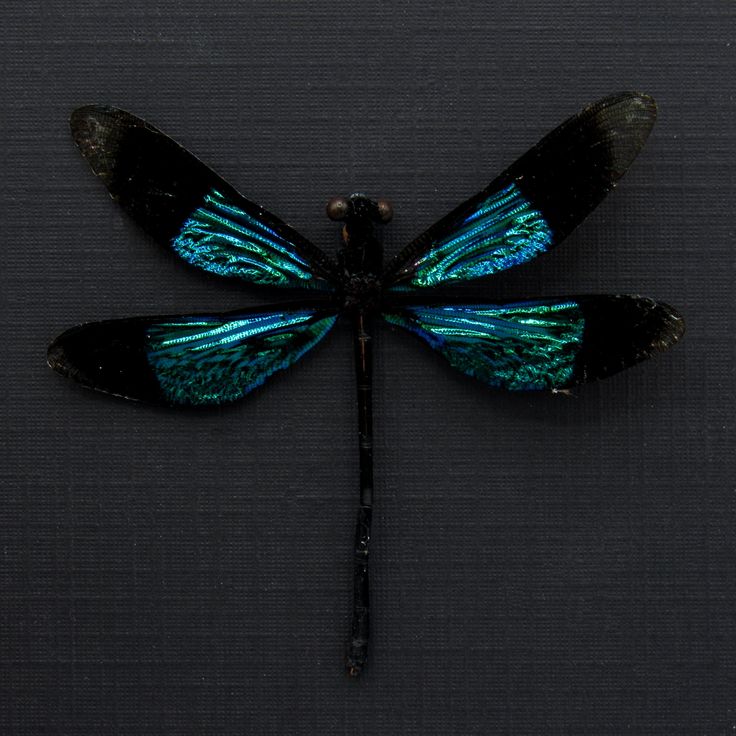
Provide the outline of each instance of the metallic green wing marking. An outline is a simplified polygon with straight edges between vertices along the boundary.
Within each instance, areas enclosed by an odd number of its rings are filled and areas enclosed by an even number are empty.
[[[237,314],[192,316],[137,318],[90,323],[73,328],[59,336],[50,347],[48,356],[50,367],[90,388],[128,398],[172,405],[202,405],[221,404],[241,398],[263,383],[271,375],[290,366],[322,339],[335,323],[337,314],[314,308],[288,309],[267,308]]]
[[[464,219],[450,232],[441,236],[413,262],[413,273],[408,285],[412,287],[429,287],[452,281],[473,279],[488,276],[532,259],[550,248],[553,241],[552,231],[540,211],[534,208],[515,184],[509,184],[500,191],[490,194],[475,205]]]
[[[168,403],[197,405],[222,403],[240,398],[262,384],[272,374],[291,365],[318,342],[335,323],[336,315],[317,317],[313,309],[295,312],[269,313],[249,315],[241,319],[206,319],[198,321],[176,321],[151,324],[146,331],[148,359]]]
[[[430,307],[412,307],[384,315],[388,321],[411,330],[444,356],[453,367],[493,387],[515,390],[550,389],[570,385],[574,370],[575,358],[582,344],[584,320],[581,310],[575,302],[549,303],[536,302],[503,306],[477,305]]]
[[[451,305],[435,307],[410,306],[395,309],[383,314],[386,320],[411,331],[444,356],[453,367],[493,387],[511,390],[545,390],[561,389],[611,375],[666,349],[677,341],[684,331],[683,319],[669,306],[639,296],[584,296],[565,299],[551,299],[499,305]]]
[[[218,190],[214,189],[206,194],[200,206],[195,209],[184,223],[181,230],[172,240],[172,247],[185,260],[193,265],[222,276],[234,276],[253,283],[276,286],[290,286],[297,285],[309,288],[327,288],[327,283],[314,277],[308,259],[298,251],[290,241],[268,225],[264,219],[253,216]]]

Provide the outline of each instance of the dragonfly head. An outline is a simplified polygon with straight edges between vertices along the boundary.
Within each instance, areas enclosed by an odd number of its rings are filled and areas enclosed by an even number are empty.
[[[334,221],[343,221],[349,226],[355,226],[361,224],[368,226],[373,223],[385,224],[391,221],[393,214],[393,208],[390,202],[384,198],[374,201],[361,193],[354,193],[346,197],[335,197],[329,200],[326,209],[328,217]]]

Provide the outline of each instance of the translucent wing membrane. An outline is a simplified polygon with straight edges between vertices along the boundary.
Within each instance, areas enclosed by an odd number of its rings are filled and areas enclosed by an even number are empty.
[[[383,314],[386,320],[413,332],[444,356],[453,367],[495,388],[511,390],[544,390],[561,389],[608,376],[645,359],[675,343],[683,333],[684,325],[680,316],[667,305],[637,296],[590,296],[565,299],[551,299],[499,305],[451,305],[432,307],[415,306],[400,308]]]
[[[77,109],[71,117],[71,129],[76,143],[96,174],[103,180],[112,195],[144,229],[191,264],[222,276],[237,277],[254,284],[272,286],[330,289],[335,267],[326,255],[292,228],[259,206],[247,200],[204,164],[171,139],[144,121],[124,111],[112,107],[90,106]]]
[[[383,282],[392,289],[413,289],[484,277],[530,260],[561,242],[598,204],[627,170],[646,140],[656,117],[656,107],[651,97],[636,93],[621,93],[595,103],[561,125],[517,161],[480,193],[466,201],[407,246],[389,265]]]
[[[224,315],[136,318],[90,323],[73,328],[59,336],[49,348],[48,359],[52,368],[90,388],[128,398],[172,405],[203,405],[220,404],[241,398],[260,385],[271,375],[290,366],[324,337],[336,321],[336,314],[311,308],[263,310]]]

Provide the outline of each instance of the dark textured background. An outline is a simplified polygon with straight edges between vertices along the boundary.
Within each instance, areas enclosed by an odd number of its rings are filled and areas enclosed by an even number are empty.
[[[734,479],[734,94],[736,9],[732,2],[424,2],[342,3],[32,0],[2,7],[1,66],[2,420],[0,523],[0,734],[186,734],[731,734],[736,726],[736,485]],[[689,330],[682,345],[656,361],[579,392],[578,398],[495,394],[453,372],[418,344],[386,329],[378,336],[376,369],[377,505],[375,514],[372,660],[363,680],[347,681],[342,664],[351,586],[350,552],[357,491],[354,390],[348,329],[339,329],[316,354],[248,400],[223,411],[166,412],[86,393],[45,368],[45,345],[59,331],[81,321],[146,313],[228,309],[255,302],[257,296],[180,265],[118,211],[72,145],[66,121],[72,107],[100,101],[130,109],[170,133],[243,190],[329,250],[337,245],[337,229],[322,213],[326,198],[358,189],[393,199],[397,215],[384,236],[388,255],[488,180],[557,123],[597,97],[628,87],[650,92],[660,103],[660,118],[649,144],[619,189],[558,251],[498,279],[498,290],[522,296],[594,292],[639,292],[673,303],[685,314]]]

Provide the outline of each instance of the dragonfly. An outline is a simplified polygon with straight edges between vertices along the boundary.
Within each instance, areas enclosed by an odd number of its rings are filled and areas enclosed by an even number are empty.
[[[332,198],[325,209],[329,218],[341,224],[341,245],[333,258],[267,210],[249,200],[188,151],[152,125],[126,111],[108,106],[84,106],[72,112],[70,127],[77,146],[116,201],[152,236],[194,267],[251,285],[286,290],[292,297],[279,303],[226,313],[141,317],[85,323],[60,334],[48,348],[49,367],[87,387],[125,398],[170,406],[221,405],[244,397],[276,373],[286,370],[320,342],[340,318],[352,327],[357,398],[359,502],[354,542],[352,621],[346,652],[347,673],[356,677],[367,665],[369,637],[369,552],[373,499],[372,341],[378,318],[419,338],[456,369],[497,390],[562,392],[583,383],[607,377],[672,346],[684,333],[684,319],[669,305],[636,295],[591,295],[512,301],[487,299],[487,277],[530,261],[559,244],[593,210],[627,170],[646,140],[657,116],[654,99],[638,92],[622,92],[599,100],[561,124],[484,188],[422,233],[384,266],[379,228],[393,217],[392,203],[359,193]],[[479,297],[448,296],[448,289],[475,281],[483,287]]]

